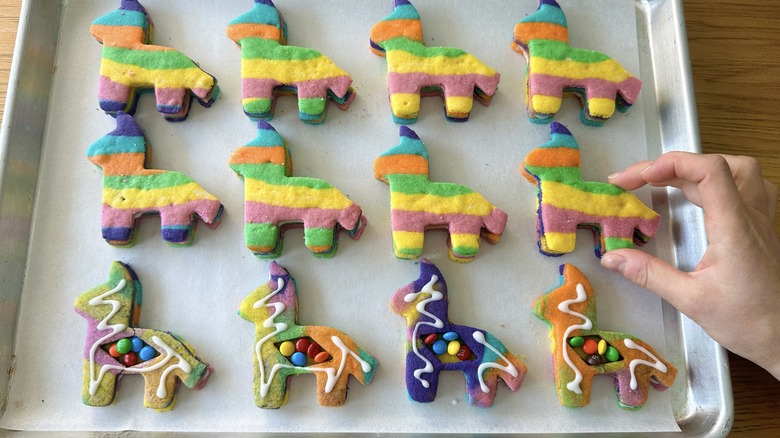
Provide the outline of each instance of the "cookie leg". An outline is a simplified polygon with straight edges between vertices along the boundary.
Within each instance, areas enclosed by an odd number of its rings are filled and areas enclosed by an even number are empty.
[[[133,88],[118,82],[113,81],[108,77],[101,75],[99,81],[98,96],[100,108],[105,112],[113,115],[118,111],[122,111],[132,114],[135,104],[135,92]]]
[[[397,258],[406,259],[411,259],[418,258],[421,254],[424,242],[424,233],[421,229],[420,231],[393,231],[392,234],[394,253]]]
[[[85,405],[98,407],[107,406],[113,403],[116,395],[116,390],[118,386],[117,381],[117,375],[110,372],[104,374],[93,394],[90,393],[91,380],[90,375],[91,369],[89,361],[85,360],[84,362],[83,373],[82,400]],[[96,369],[91,371],[97,375],[100,365],[95,364]]]
[[[187,101],[188,90],[181,88],[177,88],[155,87],[155,95],[157,110],[161,114],[179,118],[181,114],[185,109],[185,101]]]
[[[450,249],[449,253],[450,257],[453,261],[459,261],[464,262],[469,261],[477,255],[479,248],[479,234],[463,233],[450,233]]]
[[[304,238],[305,246],[316,255],[328,255],[333,252],[335,252],[337,243],[335,237],[335,233],[333,228],[318,228],[305,226],[304,231]]]
[[[256,255],[260,257],[273,257],[277,255],[281,252],[281,241],[279,229],[277,226],[271,223],[251,223],[247,222],[245,225],[245,242],[247,247]]]

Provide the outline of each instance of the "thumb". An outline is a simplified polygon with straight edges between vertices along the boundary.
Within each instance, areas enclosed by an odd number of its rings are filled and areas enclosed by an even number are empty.
[[[618,273],[630,281],[656,294],[684,313],[685,299],[686,294],[682,294],[678,291],[686,290],[685,284],[690,281],[689,276],[668,263],[658,258],[641,251],[633,249],[620,249],[607,252],[601,259],[601,266]]]

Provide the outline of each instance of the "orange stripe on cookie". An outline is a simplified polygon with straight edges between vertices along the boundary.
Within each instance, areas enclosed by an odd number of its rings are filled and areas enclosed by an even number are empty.
[[[231,155],[230,164],[255,164],[270,163],[280,165],[285,163],[286,159],[285,149],[281,146],[275,146],[273,147],[240,147]]]
[[[93,24],[90,28],[90,32],[99,42],[103,43],[108,42],[112,46],[129,48],[145,43],[145,36],[144,29],[136,26],[110,26]]]
[[[527,155],[524,161],[525,165],[536,167],[580,167],[580,155],[577,149],[565,147],[557,148],[542,148],[536,149]]]
[[[516,26],[514,36],[516,40],[530,40],[537,39],[554,40],[564,42],[568,42],[568,28],[553,23],[533,22],[525,23],[521,22]]]
[[[275,26],[266,24],[246,23],[242,23],[238,24],[233,24],[227,27],[227,36],[232,40],[237,42],[246,37],[259,37],[265,39],[270,39],[276,41],[280,41],[280,30]]]
[[[394,20],[382,21],[376,24],[371,31],[371,38],[376,44],[393,38],[404,37],[414,41],[422,42],[422,25],[420,20],[406,19],[396,19]]]
[[[418,155],[401,154],[397,155],[382,156],[377,159],[374,167],[375,177],[381,180],[383,176],[393,174],[405,174],[428,175],[428,161],[424,158]]]

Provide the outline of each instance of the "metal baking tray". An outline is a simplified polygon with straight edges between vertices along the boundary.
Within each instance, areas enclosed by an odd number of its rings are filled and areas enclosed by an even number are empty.
[[[25,334],[17,332],[24,287],[30,274],[27,269],[30,255],[36,204],[43,167],[41,161],[49,117],[57,111],[51,107],[55,90],[53,79],[60,47],[71,43],[61,39],[63,17],[67,9],[81,7],[77,0],[25,0],[22,9],[0,140],[0,261],[0,419],[6,414],[9,394],[17,364],[15,356],[16,344],[27,341]],[[682,0],[635,0],[640,76],[644,83],[640,103],[644,114],[649,158],[671,150],[701,151],[683,15]],[[734,414],[728,360],[725,351],[696,325],[667,304],[662,303],[667,355],[677,358],[678,380],[670,390],[673,415],[681,432],[657,433],[653,436],[726,436]],[[652,206],[666,218],[666,230],[671,236],[670,254],[673,262],[683,270],[692,270],[698,262],[706,246],[701,212],[674,190],[652,189]],[[284,136],[295,143],[292,127],[299,124],[292,114],[286,114]],[[407,267],[405,276],[396,286],[416,278],[414,269]],[[503,72],[505,79],[523,69],[523,61],[516,55],[517,72]],[[263,272],[249,283],[258,285],[266,278]],[[390,147],[395,139],[390,137],[381,147]],[[378,96],[358,95],[363,99],[383,99]],[[442,261],[445,273],[454,269]],[[240,209],[233,209],[232,215],[240,218]],[[293,274],[304,270],[292,265]],[[0,436],[11,432],[0,428]],[[73,148],[79,153],[86,145]],[[87,282],[82,290],[94,285]],[[223,17],[225,23],[234,17]],[[102,273],[92,277],[102,279]],[[96,50],[95,43],[88,49]]]

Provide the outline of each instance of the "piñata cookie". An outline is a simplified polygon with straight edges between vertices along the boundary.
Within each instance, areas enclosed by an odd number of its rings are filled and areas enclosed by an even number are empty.
[[[569,45],[567,18],[556,0],[539,0],[538,10],[523,19],[515,26],[512,48],[525,56],[528,65],[526,95],[526,106],[531,121],[537,123],[549,123],[560,109],[563,97],[568,93],[577,96],[582,102],[581,119],[584,124],[600,126],[613,115],[616,110],[624,112],[635,103],[641,88],[641,81],[629,73],[615,60],[604,54],[590,50],[575,48]]]
[[[223,207],[219,200],[207,192],[189,177],[179,172],[147,168],[151,155],[151,148],[141,128],[130,115],[119,111],[116,116],[116,129],[94,142],[88,149],[88,160],[103,170],[103,181],[101,219],[102,236],[109,244],[117,246],[134,246],[138,223],[142,218],[151,214],[159,214],[161,221],[161,234],[164,241],[173,246],[188,246],[192,244],[198,217],[210,228],[216,228],[221,222]]]
[[[400,129],[400,143],[387,151],[374,161],[374,177],[390,185],[391,222],[394,253],[397,258],[412,259],[421,256],[425,230],[441,229],[449,232],[448,247],[451,260],[459,262],[469,262],[478,254],[480,237],[493,245],[498,242],[506,226],[507,214],[489,203],[483,196],[467,187],[455,183],[433,182],[429,179],[428,155],[424,144],[413,130],[402,125]]]
[[[583,180],[580,167],[580,153],[576,139],[563,124],[554,121],[550,127],[550,141],[531,151],[525,158],[521,170],[526,179],[537,187],[537,232],[540,251],[547,255],[559,255],[573,251],[576,244],[576,228],[587,228],[593,230],[596,240],[595,254],[600,257],[607,251],[620,248],[632,248],[634,244],[642,245],[655,235],[660,225],[660,215],[642,203],[636,196],[613,184]]]
[[[255,339],[253,365],[255,401],[258,407],[275,409],[283,406],[288,400],[287,384],[292,376],[309,373],[315,375],[317,396],[319,405],[333,407],[341,406],[346,402],[349,376],[354,376],[361,384],[370,384],[379,362],[359,346],[347,335],[331,327],[321,326],[299,325],[297,320],[298,314],[297,292],[295,282],[286,269],[272,261],[270,268],[270,280],[255,290],[242,301],[239,311],[241,317],[255,324]]]
[[[451,323],[448,319],[448,288],[443,276],[437,267],[425,258],[420,263],[420,275],[417,280],[397,290],[391,298],[392,310],[405,318],[407,323],[406,352],[406,386],[409,397],[416,402],[432,402],[436,396],[440,371],[462,371],[465,377],[468,402],[474,406],[487,407],[492,405],[497,392],[498,380],[502,380],[512,391],[518,390],[526,373],[526,366],[497,339],[485,330]]]
[[[287,45],[287,27],[280,13],[271,0],[255,0],[253,9],[230,22],[227,31],[227,36],[241,46],[241,76],[242,102],[245,114],[253,119],[272,120],[276,98],[280,95],[298,95],[299,120],[312,124],[319,124],[324,121],[329,101],[333,101],[341,110],[346,110],[355,97],[351,77],[327,57],[312,49]]]
[[[338,235],[342,229],[353,239],[359,239],[367,222],[360,207],[345,196],[337,189],[320,179],[292,176],[292,159],[286,143],[274,128],[267,122],[259,120],[257,137],[246,145],[235,150],[230,158],[230,166],[245,182],[245,241],[248,248],[259,258],[276,258],[281,254],[284,234],[287,229],[304,227],[304,244],[316,257],[333,257],[336,251]]]
[[[112,262],[108,281],[80,295],[74,305],[76,313],[87,320],[87,332],[84,353],[82,398],[84,403],[90,406],[108,406],[114,402],[121,379],[126,375],[139,374],[144,378],[144,406],[162,411],[173,409],[180,380],[188,388],[199,389],[205,385],[212,371],[211,367],[197,356],[193,348],[174,333],[137,327],[140,314],[142,295],[141,283],[133,270],[127,265],[120,262]]]
[[[460,49],[448,47],[427,47],[424,43],[420,16],[414,6],[407,0],[393,0],[394,9],[392,13],[372,27],[370,35],[370,48],[373,53],[386,58],[388,74],[387,83],[393,120],[401,125],[415,123],[419,115],[421,96],[443,96],[445,115],[448,121],[462,122],[467,121],[472,109],[474,99],[487,106],[497,89],[500,77],[499,73],[472,55]]]
[[[188,116],[192,95],[203,107],[209,107],[216,100],[219,90],[216,79],[204,71],[192,60],[173,48],[152,45],[153,25],[146,11],[137,0],[121,0],[120,8],[95,20],[90,29],[93,36],[103,45],[98,96],[100,109],[114,116],[120,111],[131,114],[135,112],[138,95],[146,91],[154,92],[158,112],[170,121],[182,121]]]
[[[596,308],[596,299],[591,285],[583,273],[571,264],[560,265],[560,284],[537,299],[534,305],[534,313],[550,324],[555,383],[561,405],[569,407],[579,407],[587,405],[590,400],[592,378],[597,375],[613,376],[619,405],[624,408],[638,408],[645,404],[649,395],[649,385],[658,390],[665,390],[673,384],[677,373],[676,367],[668,362],[646,343],[628,334],[597,329]]]

